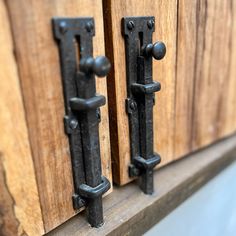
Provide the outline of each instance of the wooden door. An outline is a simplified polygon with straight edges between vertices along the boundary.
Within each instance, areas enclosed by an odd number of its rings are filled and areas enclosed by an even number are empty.
[[[0,168],[2,174],[0,180],[5,190],[5,196],[9,201],[9,205],[3,207],[11,212],[16,224],[14,234],[6,233],[2,235],[40,235],[52,229],[76,214],[72,206],[73,183],[68,139],[64,132],[63,117],[65,113],[64,107],[58,45],[53,36],[52,25],[52,17],[94,17],[95,23],[95,35],[93,42],[94,56],[105,55],[102,8],[102,1],[72,0],[53,1],[49,0],[42,1],[22,0],[1,1],[1,49],[1,87],[1,130],[5,131],[6,137],[1,135],[1,163]],[[108,105],[101,107],[100,143],[102,162],[102,171],[112,184],[111,175],[110,146],[109,134]],[[97,92],[107,96],[106,79],[97,79]],[[3,227],[8,228],[6,219]]]
[[[193,98],[193,113],[192,148],[195,150],[212,142],[233,133],[236,129],[235,111],[236,105],[236,95],[235,91],[236,85],[236,76],[235,72],[236,64],[236,56],[235,52],[236,48],[235,17],[235,2],[230,0],[224,1],[214,1],[206,0],[197,2],[196,10],[196,28],[197,36],[196,40],[194,93]]]
[[[0,235],[7,236],[23,235],[25,232],[29,235],[36,235],[43,234],[44,230],[43,224],[42,213],[40,207],[39,191],[38,191],[34,166],[29,139],[28,130],[19,80],[18,68],[14,53],[13,39],[11,33],[11,29],[6,6],[2,0],[0,2],[0,89],[0,128],[2,133],[0,137]]]
[[[121,31],[121,17],[136,16],[155,16],[155,32],[153,36],[153,42],[160,40],[166,44],[167,50],[165,58],[160,61],[153,61],[153,79],[159,81],[163,87],[156,95],[156,103],[154,107],[154,150],[161,155],[162,161],[159,167],[182,157],[219,139],[231,134],[236,131],[235,113],[236,103],[234,90],[236,81],[235,76],[236,61],[235,52],[235,3],[229,0],[223,1],[200,0],[196,1],[172,0],[106,0],[104,6],[106,51],[108,56],[113,62],[113,72],[109,77],[108,89],[113,167],[114,181],[122,185],[132,180],[128,175],[128,166],[130,162],[130,147],[128,117],[125,108],[125,100],[127,96],[126,85],[125,44]]]
[[[184,155],[214,142],[235,132],[236,128],[236,121],[233,117],[235,116],[236,100],[235,85],[236,81],[235,67],[236,69],[235,42],[236,35],[235,30],[235,3],[232,1],[209,1],[211,0],[188,1],[180,0],[178,5],[177,56],[176,87],[175,140],[175,154],[174,158],[177,159]]]
[[[153,63],[153,79],[159,81],[162,86],[161,91],[156,94],[156,104],[154,107],[154,150],[161,154],[163,164],[173,160],[174,152],[174,125],[175,103],[175,84],[176,56],[177,4],[177,0],[166,0],[160,1],[148,0],[144,1],[136,0],[111,0],[105,2],[104,6],[106,54],[113,62],[113,71],[109,76],[108,91],[109,101],[111,141],[114,177],[114,182],[121,184],[125,184],[131,180],[128,175],[128,166],[130,162],[130,148],[128,118],[125,108],[125,100],[127,96],[126,83],[125,48],[124,39],[121,32],[121,18],[127,16],[155,16],[155,31],[153,35],[153,42],[158,40],[165,42],[168,51],[165,58],[161,61],[157,61]]]

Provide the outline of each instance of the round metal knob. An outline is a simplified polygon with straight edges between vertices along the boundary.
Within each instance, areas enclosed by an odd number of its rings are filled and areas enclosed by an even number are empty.
[[[147,45],[144,49],[144,54],[147,56],[153,56],[156,60],[160,60],[163,59],[166,53],[166,47],[164,43],[159,41],[153,44],[151,44],[151,43]]]
[[[91,57],[84,59],[83,58],[80,62],[80,70],[86,73],[93,73],[97,75],[98,77],[102,77],[106,76],[109,72],[111,67],[111,65],[107,57],[103,56],[99,56],[95,58],[95,59]]]

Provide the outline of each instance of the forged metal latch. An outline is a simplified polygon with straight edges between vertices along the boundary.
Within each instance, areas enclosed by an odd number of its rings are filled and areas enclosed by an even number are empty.
[[[158,60],[162,59],[165,55],[166,51],[165,43],[159,42],[152,44],[152,35],[154,31],[155,21],[154,17],[126,17],[122,19],[123,30],[123,34],[125,38],[126,62],[127,92],[128,97],[126,100],[126,109],[129,116],[130,141],[131,145],[131,164],[129,167],[129,173],[130,177],[139,176],[140,187],[145,194],[153,194],[153,169],[160,161],[160,156],[153,151],[153,106],[155,102],[154,92],[161,90],[161,84],[152,80],[152,57]]]
[[[100,227],[103,223],[102,195],[111,187],[109,181],[102,175],[100,154],[99,133],[98,126],[100,119],[100,106],[104,105],[106,101],[104,96],[96,94],[95,74],[100,77],[106,76],[110,69],[110,63],[105,56],[101,56],[94,59],[93,54],[92,39],[95,33],[94,28],[94,22],[93,18],[53,18],[53,26],[55,38],[59,41],[59,46],[63,86],[65,106],[65,110],[66,114],[64,118],[65,130],[69,138],[73,174],[74,186],[73,205],[76,210],[84,206],[86,206],[88,221],[93,227]]]

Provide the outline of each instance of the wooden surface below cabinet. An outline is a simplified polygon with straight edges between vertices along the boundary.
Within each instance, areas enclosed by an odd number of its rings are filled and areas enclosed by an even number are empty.
[[[102,1],[71,0],[50,1],[13,0],[1,1],[1,22],[2,26],[1,33],[0,57],[1,61],[1,103],[2,107],[0,125],[5,134],[1,138],[1,174],[0,183],[6,183],[5,196],[11,195],[9,202],[16,221],[15,232],[11,235],[22,235],[22,231],[27,235],[40,235],[52,229],[76,214],[72,206],[73,183],[69,147],[67,137],[64,132],[63,118],[65,114],[58,45],[53,36],[52,17],[94,17],[95,23],[95,37],[93,37],[93,44],[94,56],[105,55],[102,8]],[[100,142],[103,174],[112,182],[111,169],[108,111],[108,105],[101,107]],[[97,79],[96,84],[98,93],[107,96],[106,79]],[[18,188],[23,189],[21,194]],[[10,236],[6,230],[5,235]]]
[[[232,133],[236,130],[235,110],[236,106],[236,70],[236,44],[235,17],[236,5],[233,0],[219,1],[201,0],[195,1],[173,0],[148,0],[144,1],[134,0],[103,0],[104,7],[106,52],[108,57],[113,61],[113,69],[108,79],[108,89],[110,120],[112,154],[113,162],[113,177],[115,182],[122,185],[132,181],[128,174],[128,167],[130,163],[130,146],[128,116],[125,109],[125,99],[127,98],[126,81],[125,44],[121,31],[121,18],[129,16],[155,16],[155,31],[153,35],[153,42],[162,41],[166,44],[167,50],[165,58],[161,61],[153,61],[153,79],[161,83],[163,89],[155,95],[156,101],[154,108],[154,150],[161,155],[162,161],[159,167],[167,164]]]

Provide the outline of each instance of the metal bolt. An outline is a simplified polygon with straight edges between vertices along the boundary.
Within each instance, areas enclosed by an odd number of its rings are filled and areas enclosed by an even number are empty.
[[[153,28],[155,23],[154,20],[148,20],[147,25],[149,29],[152,29]]]
[[[85,25],[87,32],[91,32],[92,31],[94,27],[93,22],[89,21],[91,22],[87,22],[86,27]]]
[[[72,119],[69,124],[70,128],[74,130],[75,129],[76,129],[78,125],[78,121],[76,119]]]
[[[132,30],[135,26],[134,22],[133,21],[129,21],[127,24],[127,28],[130,30]]]
[[[67,25],[65,21],[61,21],[63,22],[60,22],[59,29],[62,34],[65,34],[66,33],[68,29]]]
[[[130,105],[130,109],[134,111],[136,110],[137,106],[137,105],[135,101],[131,101]]]

